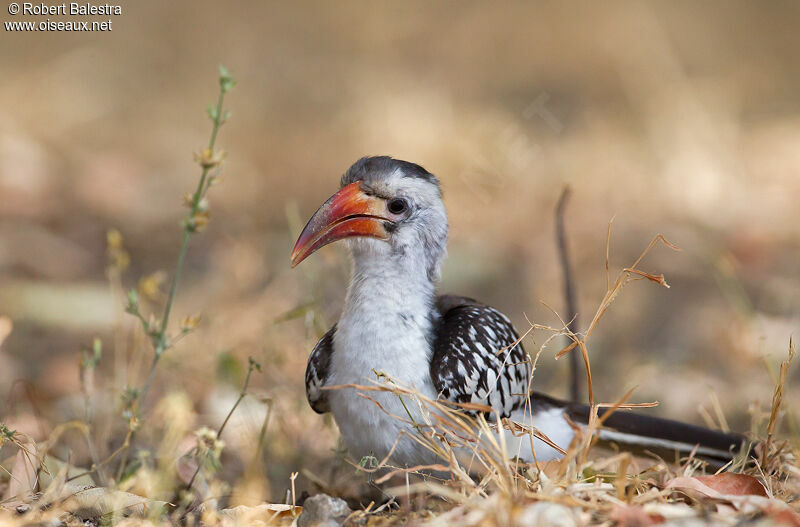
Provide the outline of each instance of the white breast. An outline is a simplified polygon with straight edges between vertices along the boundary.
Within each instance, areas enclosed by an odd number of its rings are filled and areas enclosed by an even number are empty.
[[[387,265],[380,266],[373,264],[362,267],[356,264],[344,308],[334,336],[329,385],[359,384],[365,385],[389,381],[377,378],[380,372],[401,384],[413,388],[428,397],[435,398],[437,394],[430,377],[431,343],[428,338],[432,322],[430,317],[433,299],[433,285],[426,277]],[[370,455],[383,459],[397,442],[392,458],[393,464],[410,465],[436,462],[428,451],[403,434],[413,432],[413,426],[394,417],[421,423],[430,422],[426,413],[415,400],[402,399],[392,393],[372,391],[364,393],[382,405],[383,410],[372,401],[359,395],[356,389],[339,389],[328,392],[330,407],[348,450],[355,459]],[[419,276],[419,280],[409,280],[409,276]]]
[[[329,385],[355,384],[369,385],[379,382],[388,382],[385,378],[379,379],[378,374],[382,373],[402,384],[413,388],[428,397],[435,398],[436,394],[429,373],[430,342],[424,337],[429,320],[407,313],[395,313],[385,301],[377,305],[372,301],[369,311],[357,310],[345,313],[340,320],[335,333]],[[416,401],[386,392],[362,392],[379,402],[383,410],[374,402],[359,395],[356,389],[340,389],[329,392],[330,407],[348,450],[355,459],[370,455],[383,459],[399,439],[392,457],[393,462],[399,464],[416,464],[433,461],[429,453],[411,439],[401,437],[404,431],[413,432],[413,427],[388,414],[419,423],[427,423],[429,418]]]
[[[387,377],[432,399],[439,396],[430,376],[432,350],[434,285],[427,274],[423,259],[405,253],[403,260],[354,258],[354,269],[344,308],[333,338],[333,348],[327,386],[356,385],[373,385],[377,382],[388,382]],[[425,465],[442,462],[436,456],[409,436],[417,433],[412,423],[433,424],[428,410],[415,399],[386,392],[341,388],[327,392],[330,408],[350,455],[357,460],[372,455],[380,461],[392,452],[390,464],[394,466]],[[560,414],[534,417],[534,424],[562,446],[568,446],[573,433]],[[531,459],[530,438],[513,438],[510,433],[506,435],[508,447],[522,458]],[[537,458],[548,459],[558,454],[537,440],[535,446]],[[516,419],[530,426],[530,420],[516,415]]]

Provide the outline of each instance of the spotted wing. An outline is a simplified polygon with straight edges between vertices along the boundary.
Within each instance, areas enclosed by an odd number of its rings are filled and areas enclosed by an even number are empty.
[[[523,404],[528,390],[529,374],[528,358],[519,340],[518,334],[509,319],[497,310],[469,298],[446,295],[437,298],[437,306],[440,316],[436,329],[431,366],[431,377],[440,397],[456,402],[471,402],[489,406],[503,417],[509,417],[512,411]]]
[[[329,403],[327,397],[326,391],[322,389],[328,379],[331,360],[333,349],[333,337],[336,330],[336,324],[318,341],[309,358],[305,375],[306,393],[308,402],[314,411],[321,414],[330,411]]]

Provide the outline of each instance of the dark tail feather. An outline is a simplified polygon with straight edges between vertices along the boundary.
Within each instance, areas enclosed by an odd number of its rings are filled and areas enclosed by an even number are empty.
[[[616,410],[607,417],[598,436],[599,442],[608,445],[617,445],[621,448],[639,453],[652,452],[671,462],[677,453],[679,457],[686,456],[694,451],[696,457],[708,461],[717,466],[724,465],[740,453],[748,441],[744,435],[718,431],[669,419],[659,418],[626,410]],[[580,425],[588,425],[591,410],[588,405],[569,403],[537,393],[533,395],[534,404],[562,407],[571,420]],[[601,417],[611,410],[607,408],[601,408],[597,413]]]

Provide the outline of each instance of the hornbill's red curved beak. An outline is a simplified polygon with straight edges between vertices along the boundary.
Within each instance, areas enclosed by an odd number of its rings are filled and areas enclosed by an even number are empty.
[[[299,237],[291,254],[291,264],[293,268],[309,255],[325,245],[344,238],[353,237],[371,237],[387,239],[389,235],[384,226],[385,222],[394,222],[387,215],[385,200],[368,195],[361,190],[358,180],[344,187],[326,201],[317,211],[308,222]]]

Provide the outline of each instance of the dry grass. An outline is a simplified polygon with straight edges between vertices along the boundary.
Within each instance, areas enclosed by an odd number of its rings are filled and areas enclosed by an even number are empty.
[[[629,403],[633,388],[612,404],[594,402],[588,340],[628,282],[645,279],[668,288],[664,275],[641,270],[640,263],[657,244],[678,249],[657,235],[632,265],[623,268],[611,283],[609,265],[611,226],[609,222],[606,253],[606,292],[585,332],[576,333],[554,312],[560,327],[532,323],[520,339],[543,341],[529,357],[532,374],[556,337],[567,337],[572,343],[554,354],[555,359],[577,349],[583,356],[592,411],[587,428],[575,427],[576,435],[568,450],[562,450],[540,431],[492,414],[489,407],[430,399],[380,372],[372,385],[331,386],[327,389],[352,389],[384,410],[370,392],[386,391],[423,410],[424,422],[415,422],[408,416],[392,415],[409,426],[406,436],[436,455],[440,462],[432,466],[394,467],[390,453],[385,459],[359,463],[346,459],[354,483],[365,476],[373,488],[382,487],[383,503],[350,494],[363,505],[351,514],[347,523],[375,525],[422,522],[434,525],[623,524],[648,525],[669,521],[738,522],[742,519],[799,523],[800,468],[796,441],[775,440],[783,414],[781,404],[794,349],[790,341],[788,358],[781,364],[766,425],[757,427],[756,453],[746,452],[711,476],[704,462],[691,456],[671,462],[655,457],[642,459],[627,452],[607,453],[595,449],[597,433],[610,412],[598,417],[598,408],[623,409],[652,407],[658,403]],[[252,372],[261,368],[252,359],[239,395],[217,431],[203,427],[193,431],[190,402],[178,392],[163,395],[146,421],[139,412],[135,393],[125,406],[127,426],[121,446],[101,461],[95,452],[96,409],[91,407],[95,367],[103,352],[98,340],[91,350],[84,351],[80,365],[83,394],[86,404],[84,420],[60,424],[45,442],[37,443],[4,427],[2,441],[19,449],[12,462],[2,465],[7,479],[2,521],[11,524],[62,521],[70,524],[83,522],[164,524],[182,522],[226,525],[255,523],[291,524],[300,512],[293,473],[285,503],[231,507],[236,492],[265,486],[252,466],[232,482],[219,475],[225,443],[218,438],[247,393]],[[533,442],[535,437],[561,451],[564,459],[550,462],[522,462],[508,447],[499,426]],[[81,433],[94,461],[87,471],[52,455],[63,433]],[[109,236],[109,277],[118,287],[118,272],[128,263],[117,233]],[[156,348],[166,331],[154,333],[140,311],[137,292],[135,314]],[[330,493],[332,486],[308,470],[305,475]],[[268,413],[261,430],[256,459],[268,426]],[[188,333],[198,322],[183,322],[181,334]],[[136,463],[128,461],[127,452],[133,452]],[[146,280],[140,282],[140,290],[148,291]],[[147,438],[134,443],[134,433]]]
[[[363,4],[297,5],[251,2],[234,11],[227,4],[143,1],[131,4],[111,39],[84,35],[23,35],[0,49],[8,82],[0,84],[0,101],[36,101],[0,108],[0,391],[0,467],[3,524],[80,522],[81,516],[110,523],[175,523],[200,501],[208,524],[291,523],[306,491],[343,495],[361,507],[350,520],[380,525],[420,520],[441,524],[635,523],[692,518],[730,524],[753,518],[794,520],[785,507],[798,511],[797,372],[783,356],[784,342],[798,324],[798,171],[797,12],[794,6],[733,3],[723,11],[711,4],[639,5],[593,4],[577,10],[555,3],[521,3],[498,10],[489,4],[393,6],[374,4],[366,17]],[[686,480],[706,471],[698,459],[660,460],[598,450],[589,433],[569,449],[563,463],[514,464],[490,433],[494,425],[437,402],[418,439],[440,454],[441,465],[459,468],[451,482],[398,472],[382,485],[396,493],[399,511],[370,485],[386,473],[364,469],[337,449],[335,425],[306,408],[301,375],[309,349],[335,316],[346,278],[340,255],[331,248],[299,273],[289,274],[286,258],[295,229],[285,220],[302,216],[333,188],[339,172],[360,155],[385,152],[424,164],[441,178],[453,230],[444,289],[487,300],[520,323],[525,308],[531,321],[526,340],[542,391],[563,395],[563,361],[552,360],[559,348],[591,366],[594,407],[660,399],[662,414],[695,417],[697,406],[711,427],[742,429],[750,422],[752,438],[763,440],[750,465],[742,455],[724,471],[755,477],[769,495],[747,497],[718,490],[720,481]],[[190,184],[189,151],[207,143],[199,111],[209,92],[201,78],[220,58],[248,76],[232,101],[235,125],[225,130],[227,183],[213,190],[214,222],[189,250],[171,329],[194,328],[153,367],[152,336],[124,311],[128,289],[136,287],[145,322],[162,325],[179,243],[177,199]],[[573,311],[538,306],[540,298],[557,307],[559,276],[549,228],[555,194],[565,181],[574,188],[570,226],[580,312],[599,303],[589,324],[566,330]],[[650,288],[623,288],[633,280],[658,280],[641,262],[623,269],[614,281],[606,242],[606,277],[602,269],[604,223],[618,213],[613,257],[635,262],[643,240],[661,230],[685,250],[658,260],[673,287],[667,295]],[[265,367],[253,374],[243,398],[249,355]],[[147,403],[132,388],[145,386],[154,371]],[[544,100],[549,119],[528,110]],[[472,454],[466,463],[449,455],[465,448]]]

